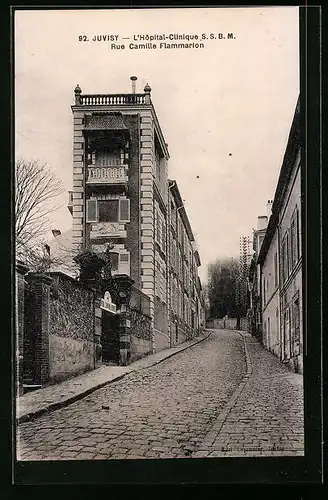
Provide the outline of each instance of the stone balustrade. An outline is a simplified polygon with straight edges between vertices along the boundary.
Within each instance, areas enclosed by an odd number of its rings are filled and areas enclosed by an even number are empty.
[[[120,94],[92,95],[88,94],[80,95],[77,104],[84,106],[105,105],[141,105],[148,104],[147,99],[147,94],[139,94]]]
[[[88,168],[88,175],[87,182],[88,184],[97,183],[126,183],[128,179],[127,178],[127,170],[125,166],[111,167],[99,167],[96,166]]]

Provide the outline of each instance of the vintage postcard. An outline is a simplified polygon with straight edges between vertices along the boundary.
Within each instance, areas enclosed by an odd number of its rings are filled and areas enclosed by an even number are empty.
[[[13,13],[14,34],[15,244],[16,259],[15,448],[17,464],[36,462],[90,462],[141,461],[146,467],[149,460],[162,463],[178,459],[201,459],[205,462],[233,458],[305,458],[306,446],[304,383],[307,347],[305,272],[304,131],[304,99],[301,92],[300,11],[298,7],[264,7],[151,9],[16,9]]]

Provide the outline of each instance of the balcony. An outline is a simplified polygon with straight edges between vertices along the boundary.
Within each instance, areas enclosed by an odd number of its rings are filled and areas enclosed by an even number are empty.
[[[73,191],[68,191],[68,198],[69,198],[67,207],[71,214],[73,213]]]
[[[78,96],[80,97],[76,104],[83,106],[108,105],[144,105],[149,103],[147,94],[141,94],[133,93],[131,94],[120,94],[92,95],[86,94]]]
[[[114,167],[98,167],[96,166],[88,168],[87,184],[93,185],[97,184],[104,185],[108,184],[111,185],[122,185],[126,186],[128,181],[127,170],[127,165],[121,165]]]

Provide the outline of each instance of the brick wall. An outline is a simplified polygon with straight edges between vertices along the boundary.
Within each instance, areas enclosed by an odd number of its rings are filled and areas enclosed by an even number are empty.
[[[94,338],[95,304],[94,292],[89,288],[61,273],[51,273],[53,281],[51,286],[49,320],[49,382],[55,382],[94,369],[95,365],[95,345]]]
[[[24,320],[25,298],[25,289],[28,285],[23,276],[27,273],[28,269],[23,263],[17,261],[16,266],[16,294],[15,298],[16,316],[16,346],[15,344],[16,352],[16,383],[18,394],[22,394],[23,380],[23,369],[24,347]]]
[[[25,275],[27,283],[24,292],[24,333],[23,352],[24,356],[23,363],[23,378],[24,384],[31,385],[42,385],[49,381],[49,304],[51,277],[34,273]]]

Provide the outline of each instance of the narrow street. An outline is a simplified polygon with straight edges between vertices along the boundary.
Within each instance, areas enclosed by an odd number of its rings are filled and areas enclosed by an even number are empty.
[[[303,398],[302,377],[289,371],[280,361],[261,347],[250,335],[226,330],[213,330],[212,335],[206,340],[150,368],[131,373],[84,398],[68,406],[19,425],[18,446],[18,460],[35,460],[172,458],[267,455],[303,455]]]

